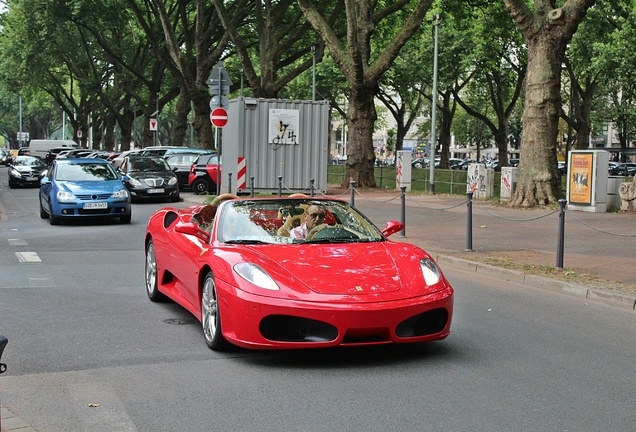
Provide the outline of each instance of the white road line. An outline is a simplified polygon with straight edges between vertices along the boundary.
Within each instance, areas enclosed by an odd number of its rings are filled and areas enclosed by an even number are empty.
[[[29,244],[23,239],[8,239],[9,245],[12,246],[25,246]]]
[[[19,262],[27,263],[38,262],[42,262],[42,261],[36,252],[15,252],[16,257],[18,258]]]

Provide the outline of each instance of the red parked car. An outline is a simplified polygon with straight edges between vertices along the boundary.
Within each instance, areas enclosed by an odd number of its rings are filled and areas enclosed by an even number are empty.
[[[145,279],[147,294],[152,301],[171,299],[193,314],[201,323],[206,344],[213,350],[221,350],[231,344],[252,349],[293,349],[426,342],[444,339],[449,335],[453,311],[454,291],[431,256],[415,245],[390,241],[387,237],[404,229],[402,222],[390,221],[382,231],[348,203],[334,199],[316,199],[308,197],[246,198],[225,194],[218,197],[210,204],[187,208],[164,207],[150,217],[145,236]],[[319,205],[322,211],[320,221],[301,240],[290,236],[290,228],[300,221],[315,217],[304,212]]]
[[[219,158],[217,154],[205,154],[200,156],[192,165],[190,172],[188,182],[191,189],[197,194],[215,194],[217,187],[217,173],[220,168],[222,174],[222,168],[219,167]]]

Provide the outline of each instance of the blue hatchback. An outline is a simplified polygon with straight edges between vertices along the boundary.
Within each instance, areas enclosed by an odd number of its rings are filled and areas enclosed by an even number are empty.
[[[119,219],[121,223],[130,223],[132,214],[130,195],[120,177],[109,162],[99,159],[81,158],[83,159],[56,159],[45,173],[41,180],[39,197],[41,218],[50,220],[51,225],[59,224],[62,219],[93,217],[114,217]]]

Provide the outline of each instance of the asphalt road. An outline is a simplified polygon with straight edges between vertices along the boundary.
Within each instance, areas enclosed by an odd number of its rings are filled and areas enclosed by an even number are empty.
[[[0,332],[10,340],[2,360],[9,368],[0,378],[0,403],[39,431],[397,431],[423,430],[454,431],[633,431],[636,423],[633,363],[636,356],[636,316],[627,310],[447,268],[445,273],[457,291],[453,331],[446,341],[424,345],[275,352],[237,350],[218,354],[206,348],[198,322],[172,303],[154,304],[146,298],[143,279],[143,233],[149,214],[164,204],[134,204],[132,224],[88,223],[51,226],[37,215],[37,189],[7,189],[6,169],[0,169]],[[395,216],[372,215],[378,226]]]

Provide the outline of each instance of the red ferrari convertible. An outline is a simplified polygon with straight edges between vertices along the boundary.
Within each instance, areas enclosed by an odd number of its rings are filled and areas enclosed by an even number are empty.
[[[453,290],[434,260],[423,250],[411,244],[387,240],[388,236],[402,230],[405,225],[391,220],[382,231],[352,206],[341,200],[291,196],[276,198],[241,198],[225,194],[209,204],[183,209],[168,207],[155,212],[149,220],[145,238],[145,274],[147,293],[152,302],[170,299],[181,305],[201,321],[206,342],[212,350],[221,350],[230,344],[253,349],[291,349],[436,341],[449,336],[453,309]]]

